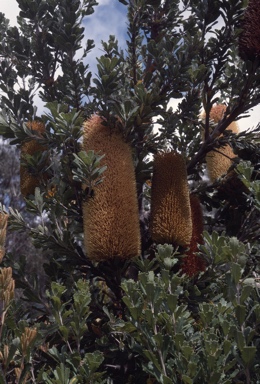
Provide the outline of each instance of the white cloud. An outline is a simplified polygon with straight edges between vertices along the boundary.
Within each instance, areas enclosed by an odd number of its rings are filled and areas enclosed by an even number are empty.
[[[118,0],[100,0],[98,6],[94,8],[95,10],[94,14],[86,17],[84,22],[85,32],[85,39],[93,39],[95,43],[95,47],[88,55],[86,61],[90,64],[90,68],[93,72],[94,76],[96,69],[96,57],[100,57],[102,54],[102,47],[101,40],[107,42],[110,35],[114,35],[118,41],[119,48],[125,48],[125,39],[127,26],[126,25],[126,7],[120,4]]]
[[[9,19],[11,27],[17,24],[17,19],[16,21],[17,16],[19,13],[19,8],[17,3],[16,0],[1,0],[0,12],[4,13],[6,18]]]
[[[241,131],[246,130],[250,128],[256,128],[256,127],[260,122],[260,105],[258,105],[249,111],[248,112],[249,117],[238,120],[238,124]]]

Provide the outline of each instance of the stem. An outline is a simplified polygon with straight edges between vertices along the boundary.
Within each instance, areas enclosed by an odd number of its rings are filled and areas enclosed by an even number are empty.
[[[246,384],[250,384],[251,383],[250,374],[249,368],[246,368],[245,370],[246,380]]]
[[[33,365],[32,365],[30,370],[31,372],[31,378],[33,383],[36,384],[37,384],[34,373]]]
[[[0,333],[0,340],[1,340],[3,328],[5,318],[6,310],[3,310],[1,318]]]
[[[212,145],[216,137],[219,137],[230,124],[235,120],[237,116],[243,112],[243,107],[242,105],[238,105],[226,119],[221,121],[219,125],[217,125],[215,129],[213,131],[204,142],[197,153],[189,163],[187,168],[188,174],[191,174],[193,169],[196,165],[197,163],[201,161],[210,150],[212,150]]]
[[[64,325],[61,314],[59,311],[59,316],[60,324],[63,326]],[[73,352],[70,345],[69,341],[66,341],[66,343],[71,354],[72,352],[73,354]]]
[[[167,376],[167,374],[165,365],[162,352],[161,349],[158,348],[158,350],[157,348],[158,352],[160,360],[160,361],[163,371],[164,376],[168,377]],[[158,334],[156,324],[155,322],[154,325],[153,330],[155,335],[157,335]],[[151,310],[154,316],[154,308],[151,302]]]

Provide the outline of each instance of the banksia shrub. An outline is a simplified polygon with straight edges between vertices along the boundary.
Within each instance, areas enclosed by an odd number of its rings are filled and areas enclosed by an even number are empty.
[[[151,194],[151,222],[150,227],[152,240],[160,244],[169,243],[182,246],[188,246],[191,240],[192,232],[192,227],[191,212],[189,196],[189,189],[187,179],[187,174],[185,160],[182,155],[175,152],[165,152],[156,154],[154,158],[154,163],[152,183]]]
[[[206,161],[209,179],[213,182],[226,173],[232,164],[232,158],[234,158],[234,154],[232,149],[228,144],[223,147],[216,149],[218,150],[213,150],[207,153],[206,157]],[[226,110],[226,106],[222,104],[217,105],[213,106],[210,112],[210,119],[214,121],[215,124],[222,120],[223,117]],[[237,133],[238,129],[236,122],[232,122],[227,128],[227,130],[231,130],[232,132]],[[206,117],[203,114],[202,117]]]
[[[9,215],[3,212],[0,212],[0,262],[1,262],[5,254],[5,248],[6,232],[8,217]]]
[[[205,265],[203,259],[199,257],[196,253],[198,250],[198,244],[202,244],[203,240],[203,215],[201,206],[199,198],[195,195],[190,195],[190,200],[192,220],[192,236],[188,251],[185,258],[183,259],[182,266],[182,271],[191,277],[197,274],[205,269]]]
[[[132,158],[131,147],[124,141],[122,136],[119,131],[108,126],[104,125],[104,120],[98,116],[94,116],[85,122],[84,127],[83,146],[85,151],[93,150],[97,153],[105,155],[100,164],[107,166],[102,183],[96,186],[93,197],[88,197],[83,204],[83,212],[84,240],[86,252],[90,259],[96,261],[107,260],[116,257],[124,259],[128,259],[140,254],[140,232],[137,196],[134,167]]]
[[[259,0],[250,0],[244,14],[241,27],[242,31],[239,38],[239,53],[240,57],[244,60],[248,60],[253,61],[257,58],[260,58],[260,5]]]
[[[31,173],[26,165],[21,164],[20,169],[20,178],[21,192],[24,197],[34,193],[35,189],[40,183],[40,176]],[[35,140],[31,140],[31,141],[23,143],[21,147],[21,161],[25,160],[26,155],[33,155],[38,152],[43,152],[46,148]],[[27,127],[30,129],[36,131],[40,133],[45,133],[45,127],[43,123],[38,121],[28,122]]]

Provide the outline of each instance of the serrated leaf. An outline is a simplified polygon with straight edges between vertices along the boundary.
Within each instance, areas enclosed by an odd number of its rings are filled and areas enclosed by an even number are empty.
[[[246,312],[246,307],[243,305],[237,305],[235,309],[236,316],[239,326],[242,326],[245,320]]]
[[[254,346],[244,346],[241,352],[242,358],[246,366],[251,365],[255,357],[256,351],[256,347]]]
[[[252,285],[243,285],[241,292],[240,301],[241,305],[242,304],[250,297],[253,290],[254,290],[253,286],[255,285],[255,281],[256,280],[252,279],[253,280]],[[245,283],[245,282],[246,281],[242,282]],[[247,280],[249,280],[248,278]]]
[[[185,383],[189,384],[193,384],[193,380],[188,376],[184,375],[182,375],[182,381]]]
[[[239,264],[235,263],[232,263],[231,266],[231,275],[233,280],[235,284],[239,284],[238,283],[241,278],[242,270]]]
[[[163,384],[172,384],[172,379],[171,379],[168,377],[164,375],[162,375],[160,379],[162,379],[159,381]]]

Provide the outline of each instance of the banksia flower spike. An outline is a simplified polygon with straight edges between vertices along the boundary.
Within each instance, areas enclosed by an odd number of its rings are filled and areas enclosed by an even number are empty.
[[[254,61],[257,57],[260,61],[260,5],[259,0],[250,0],[244,14],[241,27],[242,31],[239,37],[239,53],[240,57],[244,60]]]
[[[21,164],[20,169],[20,180],[21,192],[24,197],[30,194],[34,194],[35,189],[40,183],[40,176],[31,174],[26,166]],[[25,159],[26,154],[33,155],[37,152],[41,151],[42,153],[46,148],[35,140],[31,140],[31,141],[23,143],[21,147],[21,160]],[[38,121],[34,121],[27,124],[28,128],[41,133],[45,133],[45,127],[43,123]]]
[[[134,167],[132,157],[131,148],[123,139],[122,135],[117,130],[103,124],[104,120],[100,117],[94,116],[84,123],[83,147],[86,151],[93,150],[97,153],[106,154],[101,161],[101,165],[107,166],[102,183],[96,186],[93,197],[89,197],[83,204],[84,241],[87,255],[91,260],[96,261],[107,260],[116,257],[124,259],[128,259],[140,254],[140,232],[137,196]]]
[[[23,334],[22,334],[20,339],[22,355],[25,356],[26,356],[27,353],[29,348],[31,347],[35,340],[37,335],[37,330],[38,329],[34,328],[25,327]]]
[[[220,177],[226,173],[232,164],[232,158],[234,158],[234,154],[232,149],[228,144],[223,147],[216,149],[218,150],[213,150],[207,153],[206,158],[208,173],[211,182],[214,182]],[[215,124],[222,120],[223,117],[226,110],[226,106],[222,104],[217,105],[213,106],[210,112],[210,119],[214,121]],[[227,128],[227,130],[231,130],[232,132],[237,133],[238,129],[236,122],[232,122]],[[204,115],[201,116],[204,117]]]
[[[203,240],[202,234],[203,232],[203,217],[202,210],[199,198],[195,195],[190,195],[190,200],[192,220],[192,236],[188,251],[185,258],[183,259],[182,266],[182,271],[191,277],[197,274],[205,269],[205,265],[203,260],[195,254],[198,252],[198,244],[202,244]]]
[[[154,158],[154,163],[151,193],[151,221],[150,228],[152,240],[158,243],[170,243],[182,246],[188,246],[191,240],[192,232],[191,210],[190,205],[186,166],[184,157],[176,152],[157,153]]]
[[[8,217],[9,215],[3,212],[0,212],[0,262],[2,262],[2,260],[5,254],[5,248],[6,232]]]
[[[15,282],[13,278],[12,277],[12,269],[13,268],[10,267],[6,268],[2,268],[0,272],[0,297],[2,312],[6,312],[7,309],[11,301],[13,300],[14,296]]]

